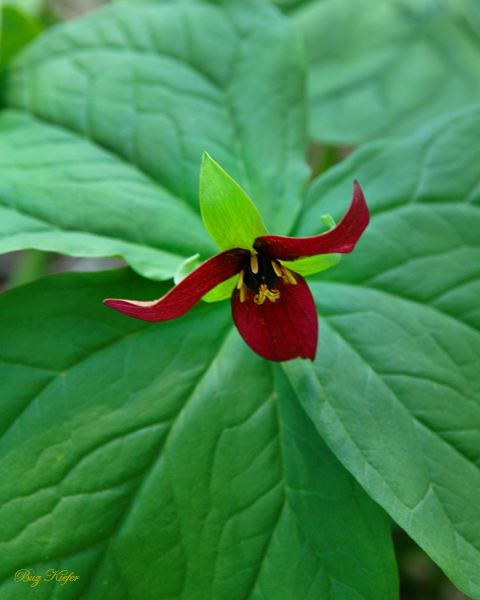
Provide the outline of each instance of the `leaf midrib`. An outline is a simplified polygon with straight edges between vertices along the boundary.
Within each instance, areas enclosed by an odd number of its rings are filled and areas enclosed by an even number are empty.
[[[94,571],[95,573],[100,567],[103,559],[111,544],[111,541],[116,537],[127,518],[131,508],[144,482],[149,475],[156,464],[162,457],[160,448],[159,454],[155,456],[150,466],[146,469],[142,475],[130,479],[129,481],[139,480],[138,486],[125,510],[119,519],[119,524],[110,536],[110,543],[107,539],[102,543],[105,543],[105,549],[102,556],[98,561],[98,565]],[[220,354],[227,338],[235,327],[231,326],[226,333],[220,345],[219,350],[212,361],[206,367],[203,373],[199,377],[192,390],[177,414],[171,418],[172,424],[176,421],[181,413],[185,408],[206,375]],[[60,377],[72,369],[77,367],[96,354],[102,352],[118,343],[122,343],[126,339],[142,333],[144,330],[153,327],[148,325],[142,329],[123,336],[97,349],[92,353],[78,361],[71,364],[66,370],[59,374]],[[76,556],[79,552],[69,555],[63,555],[60,557],[50,557],[49,560],[59,560],[72,556]],[[143,429],[143,425],[140,429],[135,429],[126,433],[114,437],[113,439],[119,439],[124,436]],[[169,438],[172,427],[163,440],[161,448],[165,446]],[[78,460],[62,478],[62,480],[74,469],[78,462]],[[56,381],[58,377],[54,377],[45,387],[48,387],[51,383]],[[35,399],[34,397],[24,410],[26,410]],[[38,493],[41,489],[33,491],[30,495]],[[79,460],[85,459],[91,453],[88,453]],[[81,550],[83,552],[91,548],[87,547]],[[89,583],[87,590],[91,587],[91,583]],[[97,542],[92,548],[99,545]],[[123,482],[119,485],[123,485],[126,482]],[[150,425],[159,424],[158,422]],[[61,481],[54,484],[58,485]],[[176,358],[173,356],[172,361]],[[113,440],[108,440],[107,443]],[[10,501],[15,498],[11,498]],[[61,497],[58,502],[62,499]],[[26,527],[30,525],[29,523]]]
[[[368,361],[357,349],[332,323],[330,319],[325,318],[324,321],[338,337],[342,339],[345,344],[350,348],[366,367],[370,371],[380,380],[386,385],[396,400],[408,413],[411,419],[422,427],[430,432],[442,442],[448,446],[463,459],[476,468],[480,473],[480,466],[475,463],[458,449],[445,439],[436,431],[421,419],[413,415],[407,406],[401,400],[385,379],[389,375],[379,374]],[[455,390],[467,400],[473,400],[473,398],[466,397],[464,393]],[[361,449],[357,446],[365,460],[368,461]],[[328,397],[327,400],[332,408],[335,410],[335,405],[330,403]],[[410,374],[399,374],[410,379]],[[475,550],[480,554],[480,549]],[[436,485],[432,481],[431,485]]]
[[[239,54],[243,37],[237,32],[239,42],[235,46],[235,56],[230,67],[230,73],[223,88],[205,71],[186,57],[180,58],[164,51],[160,53],[144,48],[139,48],[135,46],[96,43],[83,46],[80,44],[73,46],[70,51],[50,51],[47,57],[33,58],[29,57],[29,63],[18,66],[12,65],[10,71],[31,69],[39,64],[45,65],[50,61],[59,57],[82,52],[111,50],[124,55],[126,51],[135,55],[142,54],[158,59],[167,59],[184,67],[186,66],[214,88],[223,99],[223,105],[226,110],[234,134],[233,141],[236,150],[233,154],[239,173],[243,173],[248,187],[253,189],[258,178],[252,170],[248,168],[249,162],[246,158],[246,147],[242,141],[241,128],[235,117],[234,107],[229,89],[239,62]],[[86,132],[80,132],[72,127],[62,124],[61,126],[55,121],[40,114],[30,106],[26,108],[13,104],[11,106],[24,110],[43,122],[63,128],[83,137],[102,149],[111,153],[128,165],[136,168],[143,176],[147,177],[157,186],[163,187],[154,179],[140,168],[136,162],[129,162],[115,150],[95,140]],[[119,7],[102,9],[105,13],[111,11],[116,18],[116,22],[124,32],[127,42],[130,38],[129,33],[125,28],[123,21],[118,19]],[[165,188],[174,198],[188,206],[189,210],[198,217],[198,213],[185,198],[179,198],[171,191]],[[234,19],[227,10],[222,11],[234,30],[236,30]],[[286,186],[286,181],[283,177],[281,198],[285,200]],[[125,14],[131,14],[133,10],[123,6]],[[287,159],[287,154],[286,150],[282,154],[284,164]],[[286,140],[284,136],[282,144],[286,149]],[[287,171],[284,165],[283,172]],[[290,231],[294,228],[292,223]],[[276,205],[281,206],[280,201]]]

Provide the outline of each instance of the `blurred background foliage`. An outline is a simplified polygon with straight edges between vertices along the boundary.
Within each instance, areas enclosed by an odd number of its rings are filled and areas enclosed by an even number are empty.
[[[309,67],[309,83],[311,143],[309,157],[313,177],[342,160],[357,145],[383,137],[409,133],[428,121],[477,101],[480,97],[480,2],[476,0],[274,0],[279,8],[293,20],[304,41]],[[0,68],[4,67],[19,50],[44,30],[60,22],[78,17],[97,8],[109,0],[6,0],[1,11]],[[392,524],[401,582],[401,600],[464,600],[468,597],[457,590],[425,553],[396,525]],[[118,267],[125,263],[118,259],[81,259],[30,250],[0,256],[0,291],[31,281],[43,275],[67,271],[92,271]]]

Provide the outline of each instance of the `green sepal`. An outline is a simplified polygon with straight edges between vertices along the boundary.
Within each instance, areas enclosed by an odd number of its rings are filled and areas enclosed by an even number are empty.
[[[199,264],[199,260],[200,254],[196,253],[183,261],[178,267],[175,273],[173,278],[176,285],[180,282],[193,271],[196,269]]]
[[[253,252],[253,244],[255,239],[268,234],[260,213],[247,195],[237,183],[205,152],[203,158],[200,176],[200,205],[204,223],[213,240],[222,251],[235,248],[244,248]]]
[[[279,261],[283,265],[295,272],[303,276],[311,275],[327,269],[336,265],[341,260],[341,254],[337,253],[333,253],[329,254],[326,254],[303,258],[293,261]]]
[[[331,229],[332,229],[337,226],[334,220],[330,214],[327,214],[320,216],[321,221]]]
[[[235,275],[230,278],[219,284],[202,297],[202,300],[209,303],[214,302],[220,301],[231,297],[234,289],[238,280],[239,275]]]

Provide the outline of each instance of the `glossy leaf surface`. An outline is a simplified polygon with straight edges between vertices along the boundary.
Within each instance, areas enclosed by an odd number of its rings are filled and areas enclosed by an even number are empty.
[[[396,599],[396,576],[387,522],[383,514],[324,445],[280,371],[250,351],[232,327],[229,305],[199,305],[182,319],[154,325],[127,318],[100,305],[103,294],[148,297],[167,287],[142,280],[122,271],[99,274],[55,276],[0,296],[0,336],[9,342],[0,348],[2,382],[0,463],[3,475],[0,488],[1,572],[0,595],[21,600],[31,590],[12,578],[17,569],[31,567],[40,575],[51,568],[72,570],[81,578],[62,587],[62,598],[130,598],[233,599],[349,598]],[[43,594],[57,594],[61,585],[42,581],[37,588]]]
[[[464,592],[479,600],[480,545],[479,471],[480,320],[479,155],[480,108],[473,108],[418,130],[412,137],[369,144],[310,186],[303,209],[300,204],[306,179],[304,59],[290,23],[273,6],[256,0],[172,0],[155,4],[117,5],[49,31],[18,56],[1,83],[5,109],[0,117],[0,247],[4,252],[29,246],[85,256],[122,255],[139,273],[160,279],[170,277],[185,258],[199,252],[202,261],[217,251],[200,220],[197,181],[202,153],[207,150],[256,203],[271,234],[307,236],[325,231],[318,218],[328,212],[340,221],[355,178],[361,182],[373,219],[350,256],[309,282],[320,314],[317,359],[272,366],[251,352],[233,329],[229,304],[199,305],[177,320],[153,325],[116,314],[99,304],[106,296],[152,300],[170,288],[119,273],[57,277],[6,294],[0,298],[1,379],[0,597],[25,600],[25,588],[12,578],[18,568],[66,568],[81,575],[76,587],[44,582],[33,591],[39,598],[231,600],[396,600],[397,581],[385,515],[369,495],[408,531]],[[405,111],[382,112],[383,124],[352,111],[346,121],[339,101],[335,139],[343,140],[339,122],[361,139],[420,122],[426,102],[434,111],[460,91],[464,102],[477,89],[469,74],[477,68],[475,35],[450,44],[460,21],[444,21],[443,3],[409,3],[411,16],[394,49],[403,59],[412,58],[403,43],[414,25],[430,54],[412,70],[400,60],[390,92]],[[363,56],[354,43],[372,43],[372,53],[388,60],[359,18],[347,52],[364,71]],[[352,66],[345,60],[344,71],[332,67],[321,85],[336,85]],[[397,3],[366,13],[374,29]],[[438,47],[442,52],[441,68],[460,65],[452,81],[435,68]],[[441,94],[418,97],[440,72]],[[335,22],[325,20],[326,42],[337,49]],[[404,86],[405,76],[422,74],[417,86]],[[408,101],[412,97],[420,110],[410,122]]]
[[[298,8],[291,13],[305,42],[309,59],[310,83],[311,129],[314,138],[327,143],[356,144],[383,136],[414,131],[428,120],[477,101],[480,96],[480,13],[477,2],[440,0],[315,0],[294,3]]]
[[[187,255],[200,250],[204,256],[215,253],[215,247],[204,228],[201,218],[184,202],[173,196],[136,169],[113,154],[93,144],[85,138],[54,125],[43,123],[22,112],[7,110],[0,115],[0,251],[7,252],[29,247],[77,256],[122,256],[136,270],[153,279],[168,279]],[[112,181],[122,184],[113,188]]]
[[[480,127],[480,108],[473,108],[425,128],[413,136],[393,143],[385,141],[363,149],[311,186],[308,208],[297,232],[303,236],[316,233],[312,216],[328,207],[336,217],[341,211],[341,200],[354,172],[363,183],[372,215],[371,223],[354,251],[335,268],[322,274],[323,283],[309,283],[321,315],[316,365],[287,363],[285,370],[310,417],[338,457],[379,504],[433,557],[452,580],[472,598],[480,598],[480,504],[476,501],[480,493],[480,321],[479,317],[480,239],[480,164],[475,140]]]
[[[155,4],[115,5],[46,32],[20,54],[5,74],[2,94],[7,105],[26,111],[31,122],[11,147],[0,152],[0,163],[8,164],[8,190],[40,163],[42,169],[53,171],[46,179],[23,185],[18,210],[10,210],[1,220],[9,230],[19,231],[19,219],[38,218],[31,197],[61,170],[63,197],[75,195],[79,179],[89,197],[103,196],[109,210],[128,212],[138,203],[148,205],[142,228],[136,219],[122,218],[123,232],[107,231],[105,235],[134,242],[139,238],[165,252],[181,253],[182,259],[164,257],[167,265],[158,277],[172,276],[181,260],[198,251],[204,259],[214,253],[214,246],[199,221],[199,172],[202,155],[207,150],[255,201],[269,230],[287,234],[300,210],[300,197],[309,171],[304,162],[306,143],[306,104],[304,94],[304,70],[300,45],[288,20],[263,1],[213,3],[180,0]],[[90,161],[114,163],[109,179],[124,180],[127,188],[146,186],[148,200],[133,203],[113,188],[102,187],[106,176],[89,170]],[[82,226],[81,235],[89,235],[92,255],[105,254],[89,222],[88,201],[81,198],[75,213],[63,216]],[[7,235],[8,248],[34,245],[42,249],[59,241],[11,238]],[[65,212],[61,202],[54,198],[49,206],[56,219]],[[79,253],[70,243],[71,236],[55,249],[66,253]],[[24,158],[40,128],[42,132],[33,157]],[[64,145],[73,145],[79,157],[64,158]],[[152,266],[145,268],[125,257],[141,273],[152,277]],[[257,85],[259,55],[261,62],[262,90]],[[152,262],[151,251],[147,249],[145,261]],[[22,225],[27,233],[32,226],[30,221]],[[0,198],[3,206],[10,206],[8,198]],[[160,229],[164,229],[161,243],[157,242]],[[139,199],[146,195],[138,190]]]

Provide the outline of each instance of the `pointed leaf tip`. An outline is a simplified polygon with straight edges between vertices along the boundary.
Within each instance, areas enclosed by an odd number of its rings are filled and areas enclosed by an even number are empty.
[[[300,238],[267,235],[255,240],[254,249],[276,259],[290,261],[305,257],[334,253],[348,253],[352,251],[361,235],[369,223],[370,215],[363,193],[357,181],[355,179],[353,196],[350,206],[342,219],[337,226],[325,233],[315,236]]]

